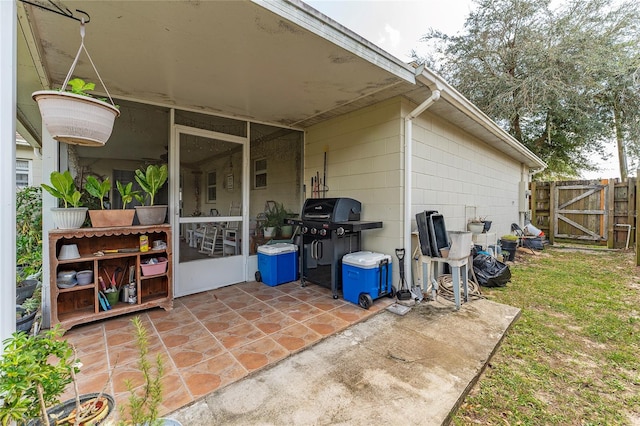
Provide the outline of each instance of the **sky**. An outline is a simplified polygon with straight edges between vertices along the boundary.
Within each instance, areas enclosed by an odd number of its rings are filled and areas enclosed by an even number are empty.
[[[420,53],[426,51],[426,44],[418,40],[432,28],[447,34],[452,35],[463,30],[466,18],[475,6],[473,0],[304,0],[309,5],[405,62],[410,62],[412,49]],[[608,162],[598,161],[600,171],[583,173],[582,178],[587,179],[610,178],[620,177],[617,162],[617,153],[610,143],[612,156]]]

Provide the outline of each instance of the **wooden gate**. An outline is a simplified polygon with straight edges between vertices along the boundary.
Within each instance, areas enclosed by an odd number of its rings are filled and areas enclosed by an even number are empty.
[[[594,244],[605,244],[610,248],[631,248],[635,240],[636,208],[636,194],[640,181],[631,177],[627,182],[618,182],[617,179],[549,182],[531,182],[531,219],[534,225],[545,232],[552,244],[555,239],[579,241]]]
[[[554,238],[566,238],[582,240],[589,240],[597,242],[608,240],[608,215],[606,214],[609,209],[608,184],[596,183],[572,184],[563,185],[563,182],[557,182],[554,189]]]

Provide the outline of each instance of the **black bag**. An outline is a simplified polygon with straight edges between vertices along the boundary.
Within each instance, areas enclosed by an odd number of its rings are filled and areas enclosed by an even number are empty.
[[[504,287],[511,278],[511,273],[508,266],[491,256],[483,254],[479,254],[473,258],[473,268],[479,285],[486,287]]]

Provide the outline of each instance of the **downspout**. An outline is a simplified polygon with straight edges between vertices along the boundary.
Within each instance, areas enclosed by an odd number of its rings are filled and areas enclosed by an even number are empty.
[[[404,207],[404,245],[405,249],[404,270],[411,275],[411,217],[412,195],[412,120],[421,114],[440,98],[440,90],[432,90],[432,95],[405,117],[405,138],[404,142],[405,148],[405,176],[404,181],[405,191],[404,198],[405,202]]]

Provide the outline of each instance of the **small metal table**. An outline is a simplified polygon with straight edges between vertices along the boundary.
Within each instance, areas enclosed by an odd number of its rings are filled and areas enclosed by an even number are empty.
[[[453,259],[438,257],[430,257],[420,254],[420,250],[418,250],[419,261],[423,264],[422,270],[423,274],[422,283],[424,292],[427,292],[431,286],[433,300],[436,300],[436,295],[438,287],[437,279],[437,274],[440,263],[447,263],[451,268],[452,272],[454,299],[457,311],[461,306],[460,295],[460,285],[462,280],[464,302],[468,302],[468,265],[470,256],[460,259]]]

